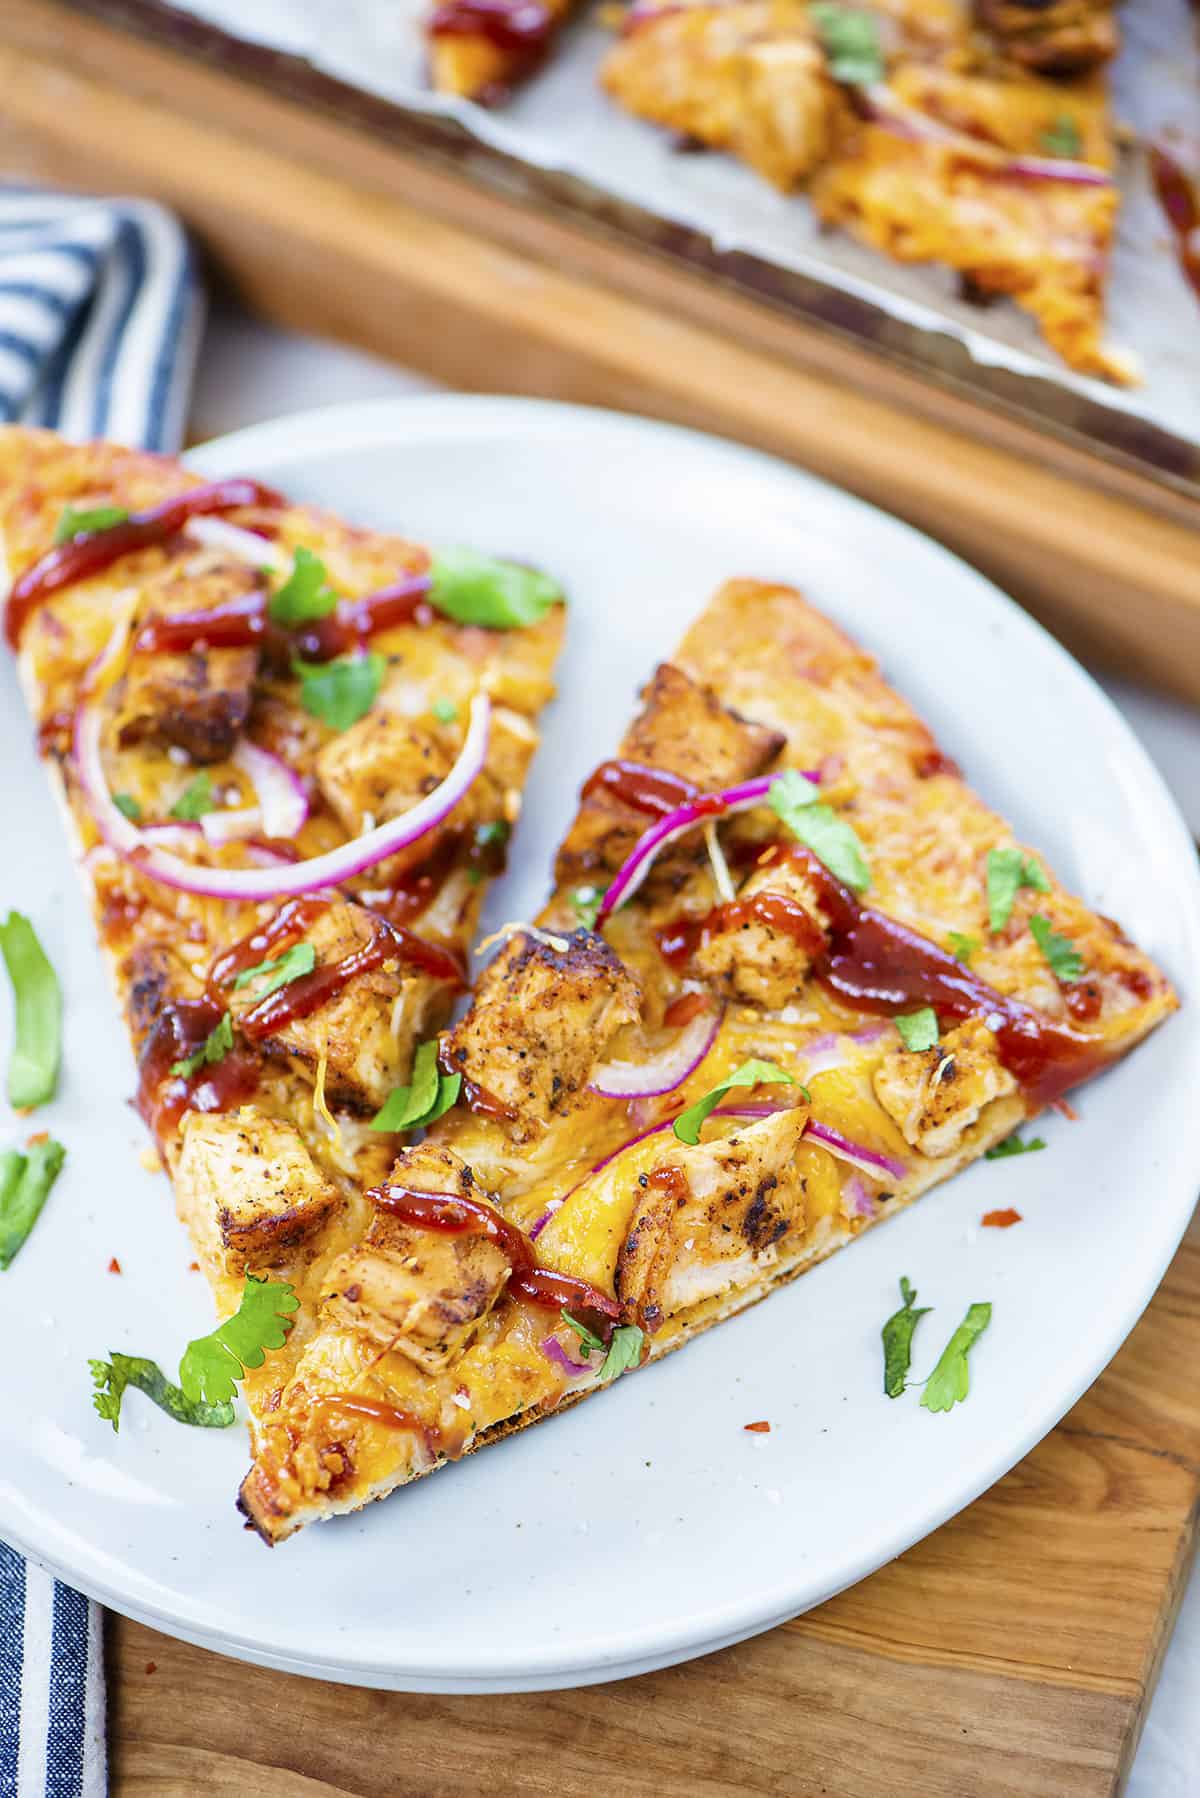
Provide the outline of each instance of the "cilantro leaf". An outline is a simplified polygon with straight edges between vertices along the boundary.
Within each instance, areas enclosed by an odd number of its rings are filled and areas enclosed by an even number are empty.
[[[8,1269],[33,1229],[65,1160],[66,1150],[62,1144],[50,1137],[32,1145],[25,1156],[12,1149],[0,1157],[0,1272]]]
[[[180,1386],[190,1401],[202,1400],[211,1405],[232,1399],[245,1370],[262,1366],[266,1351],[282,1347],[293,1322],[291,1315],[299,1308],[299,1299],[288,1282],[274,1282],[247,1274],[238,1311],[211,1333],[188,1344],[180,1363]]]
[[[833,80],[849,85],[865,85],[882,80],[886,71],[876,20],[871,15],[828,0],[818,0],[809,7],[809,15],[818,34]]]
[[[948,933],[948,946],[952,954],[960,961],[967,965],[980,946],[979,938],[966,934],[953,931]]]
[[[513,563],[502,561],[456,546],[439,551],[431,557],[429,600],[437,610],[459,623],[494,629],[519,628],[535,624],[564,596],[561,587],[546,574]]]
[[[939,1024],[935,1011],[929,1007],[925,1007],[912,1014],[897,1016],[893,1020],[906,1048],[911,1051],[925,1051],[935,1046],[939,1036]]]
[[[289,948],[279,956],[261,961],[239,973],[233,983],[234,991],[240,990],[265,975],[267,979],[256,995],[256,1002],[265,998],[293,980],[312,971],[316,960],[315,949],[311,943],[303,941]]]
[[[597,1375],[597,1384],[605,1384],[640,1364],[645,1338],[642,1329],[636,1326],[619,1326],[614,1331],[609,1343],[606,1355]]]
[[[817,797],[817,787],[795,770],[788,770],[772,783],[768,794],[770,806],[797,838],[810,849],[835,877],[857,892],[865,891],[872,882],[862,845],[851,825]]]
[[[13,990],[15,1014],[14,1041],[7,1074],[7,1094],[15,1109],[28,1110],[52,1098],[56,1088],[61,1057],[62,997],[58,979],[29,918],[14,910],[0,926],[0,949]]]
[[[1078,158],[1082,147],[1081,136],[1076,122],[1070,115],[1060,114],[1053,121],[1051,125],[1041,133],[1040,148],[1051,156],[1069,159]]]
[[[212,779],[208,770],[204,769],[188,785],[170,809],[170,816],[183,821],[194,821],[215,810],[215,803]]]
[[[304,709],[337,732],[345,731],[369,711],[379,693],[386,666],[384,658],[375,651],[364,654],[338,658],[327,663],[311,664],[298,659],[293,662],[293,671],[301,681],[300,699]]]
[[[1072,984],[1080,980],[1084,971],[1084,962],[1070,938],[1055,931],[1047,917],[1035,913],[1029,920],[1030,931],[1056,979],[1065,984]]]
[[[563,1309],[561,1313],[562,1321],[576,1333],[579,1339],[581,1350],[587,1354],[603,1351],[605,1346],[603,1340],[585,1324]]]
[[[594,929],[606,889],[585,885],[573,889],[570,895],[570,902],[578,922],[586,929]]]
[[[432,702],[431,710],[433,715],[438,722],[445,724],[453,723],[459,717],[459,708],[453,700],[443,697],[439,697]]]
[[[127,509],[115,506],[103,506],[91,509],[77,510],[69,505],[61,513],[55,532],[54,540],[56,544],[66,543],[78,536],[91,534],[105,530],[126,521],[130,515]]]
[[[906,1276],[900,1278],[900,1289],[903,1301],[902,1307],[886,1320],[881,1331],[884,1354],[884,1392],[890,1398],[897,1398],[904,1392],[911,1363],[912,1340],[918,1323],[922,1317],[928,1314],[931,1308],[914,1308],[917,1295]]]
[[[1002,1159],[1043,1150],[1047,1147],[1044,1140],[1038,1136],[1025,1141],[1017,1132],[985,1150],[985,1159]]]
[[[119,811],[130,821],[134,823],[140,822],[142,815],[142,809],[137,800],[129,793],[122,792],[113,794],[113,801]]]
[[[1045,893],[1051,890],[1050,883],[1039,863],[1017,847],[989,850],[986,866],[986,874],[990,932],[995,934],[1004,928],[1010,918],[1018,890],[1023,887]]]
[[[698,1143],[701,1126],[726,1093],[735,1087],[753,1087],[760,1084],[781,1083],[795,1084],[794,1076],[769,1061],[758,1059],[750,1059],[740,1065],[727,1078],[674,1120],[673,1131],[678,1140],[693,1146]]]
[[[127,1387],[132,1386],[141,1391],[176,1421],[194,1426],[225,1428],[235,1421],[234,1407],[229,1401],[212,1404],[190,1400],[180,1388],[169,1381],[154,1360],[112,1352],[109,1362],[97,1359],[88,1362],[94,1383],[93,1403],[98,1414],[113,1425],[114,1433],[118,1433],[122,1400]]]
[[[437,1065],[438,1044],[435,1038],[420,1044],[414,1054],[410,1084],[395,1088],[370,1124],[371,1130],[397,1132],[425,1126],[437,1120],[457,1102],[462,1083],[461,1074],[447,1076],[441,1073]]]
[[[963,1321],[954,1332],[925,1385],[920,1402],[922,1407],[932,1412],[947,1411],[967,1397],[969,1389],[968,1352],[990,1323],[992,1310],[991,1303],[975,1303],[970,1306]]]
[[[306,547],[299,547],[295,550],[291,572],[281,586],[271,595],[268,605],[269,616],[275,623],[285,626],[293,626],[319,620],[335,610],[338,599],[336,592],[329,586],[327,570],[322,560]]]
[[[233,1046],[232,1022],[230,1013],[226,1011],[206,1039],[203,1045],[189,1056],[173,1064],[169,1070],[172,1077],[191,1078],[202,1066],[221,1061]]]

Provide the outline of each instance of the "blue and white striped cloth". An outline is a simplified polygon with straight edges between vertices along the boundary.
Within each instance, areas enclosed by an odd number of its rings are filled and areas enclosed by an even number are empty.
[[[203,303],[192,248],[175,219],[154,203],[124,199],[104,200],[0,185],[0,421],[53,427],[76,441],[104,435],[128,444],[168,452],[179,448],[202,321]],[[102,1798],[107,1789],[101,1608],[0,1543],[0,1798]]]

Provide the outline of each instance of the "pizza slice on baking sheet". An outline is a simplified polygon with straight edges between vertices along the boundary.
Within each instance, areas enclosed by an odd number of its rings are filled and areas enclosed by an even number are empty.
[[[478,983],[470,1010],[439,1040],[442,1077],[458,1083],[458,1100],[365,1196],[369,1227],[320,1269],[320,1314],[294,1362],[262,1368],[242,1510],[268,1542],[371,1499],[578,1399],[754,1302],[968,1164],[1130,1049],[1176,1006],[1170,983],[1114,923],[1089,911],[974,793],[870,658],[790,588],[744,580],[727,583],[652,680],[615,757],[589,775],[556,863],[554,894],[536,925],[510,927]]]
[[[1118,207],[1114,131],[1101,64],[1116,43],[1110,8],[1088,4],[1032,9],[1015,4],[984,5],[979,20],[955,0],[885,0],[863,7],[811,0],[633,0],[600,79],[623,107],[702,146],[731,152],[786,192],[805,186],[822,221],[844,228],[896,261],[942,264],[959,274],[972,297],[1009,296],[1033,315],[1048,342],[1072,368],[1120,381],[1133,378],[1130,363],[1104,343],[1104,293]]]
[[[280,1369],[312,1329],[322,1266],[363,1235],[372,1209],[362,1193],[390,1169],[402,1126],[422,1111],[418,1089],[437,1074],[419,1045],[433,1039],[461,993],[487,881],[502,869],[561,641],[565,606],[549,577],[462,550],[440,551],[340,522],[245,479],[205,483],[173,461],[102,444],[72,446],[48,433],[0,430],[0,528],[9,584],[5,621],[49,772],[66,809],[138,1060],[137,1104],[175,1186],[177,1205],[223,1316],[236,1310],[247,1274],[292,1284],[301,1302],[287,1345],[270,1358]]]

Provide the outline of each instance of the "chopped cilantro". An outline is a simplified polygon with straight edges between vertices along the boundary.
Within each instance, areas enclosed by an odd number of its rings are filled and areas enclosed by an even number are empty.
[[[434,553],[431,559],[429,600],[437,610],[459,623],[494,629],[512,629],[536,624],[563,595],[561,587],[546,574],[513,563],[501,561],[464,548],[448,548]]]
[[[266,982],[257,993],[256,1000],[263,999],[291,981],[313,970],[316,958],[313,944],[301,941],[289,948],[277,957],[264,960],[238,974],[233,984],[234,990],[239,990],[266,975]]]
[[[459,713],[459,708],[453,700],[444,697],[440,697],[434,700],[431,709],[433,715],[441,724],[450,724],[457,720]]]
[[[1084,971],[1084,962],[1070,939],[1054,930],[1048,918],[1040,914],[1034,914],[1029,921],[1030,931],[1056,979],[1065,984],[1072,984],[1079,981]]]
[[[371,1123],[370,1128],[377,1131],[398,1132],[427,1126],[449,1111],[457,1101],[463,1081],[460,1074],[445,1076],[437,1066],[438,1044],[435,1038],[420,1044],[414,1055],[410,1085],[395,1088]]]
[[[213,1332],[188,1344],[180,1363],[180,1385],[188,1400],[216,1404],[231,1400],[246,1370],[262,1366],[266,1351],[282,1347],[293,1322],[291,1315],[299,1308],[299,1299],[288,1282],[274,1282],[247,1274],[238,1310]]]
[[[992,1308],[991,1303],[975,1303],[970,1306],[963,1321],[955,1331],[925,1384],[920,1402],[922,1407],[932,1412],[947,1411],[967,1397],[969,1389],[968,1352],[990,1323]]]
[[[577,919],[583,927],[590,930],[595,927],[599,911],[606,889],[585,885],[573,889],[570,895],[570,903]]]
[[[893,1020],[906,1048],[911,1051],[925,1051],[935,1046],[939,1036],[939,1025],[935,1011],[928,1006],[912,1014],[897,1016]]]
[[[903,1301],[902,1307],[886,1320],[881,1332],[884,1354],[884,1390],[887,1397],[896,1398],[904,1392],[911,1363],[912,1341],[916,1327],[921,1318],[929,1313],[930,1307],[915,1308],[916,1293],[906,1276],[900,1278],[900,1289]]]
[[[1040,148],[1050,156],[1069,159],[1078,158],[1082,147],[1081,136],[1076,122],[1070,115],[1060,114],[1053,121],[1051,125],[1041,133]]]
[[[750,1059],[740,1065],[727,1078],[674,1120],[673,1131],[677,1139],[691,1146],[698,1144],[700,1131],[704,1122],[726,1093],[736,1087],[753,1087],[760,1084],[781,1083],[795,1084],[794,1077],[770,1061],[758,1059]]]
[[[1017,1132],[985,1150],[985,1159],[1002,1159],[1043,1150],[1047,1147],[1043,1139],[1038,1136],[1024,1141]]]
[[[31,1145],[26,1155],[11,1149],[0,1156],[0,1271],[7,1270],[33,1229],[65,1160],[66,1151],[62,1144],[50,1137]]]
[[[327,570],[322,560],[307,548],[299,547],[295,550],[292,569],[286,580],[271,596],[267,609],[273,622],[285,626],[294,626],[319,620],[336,610],[338,595],[328,584]]]
[[[113,1352],[109,1361],[91,1360],[89,1364],[95,1387],[93,1402],[99,1415],[111,1424],[118,1433],[122,1401],[126,1389],[131,1386],[141,1391],[176,1421],[193,1426],[223,1428],[232,1425],[235,1419],[234,1407],[229,1401],[212,1404],[191,1401],[179,1387],[170,1382],[154,1360]]]
[[[563,1322],[573,1330],[579,1338],[581,1350],[587,1354],[603,1351],[605,1346],[602,1338],[594,1332],[585,1324],[563,1309],[561,1313]]]
[[[233,1047],[233,1033],[230,1013],[226,1011],[206,1039],[203,1045],[189,1056],[173,1064],[169,1070],[172,1076],[190,1079],[202,1066],[222,1061]]]
[[[948,934],[948,945],[952,954],[960,961],[967,965],[980,946],[979,939],[971,935],[953,931]]]
[[[1039,863],[1017,847],[989,850],[986,867],[986,873],[990,931],[994,934],[1002,930],[1010,918],[1018,890],[1025,887],[1043,893],[1051,891],[1050,883]]]
[[[76,537],[89,535],[111,528],[126,521],[130,515],[126,509],[114,506],[104,506],[91,509],[78,510],[68,505],[61,514],[55,532],[55,544],[67,543]]]
[[[183,821],[195,821],[216,809],[212,779],[209,771],[205,768],[187,786],[170,809],[170,816]]]
[[[607,1383],[626,1371],[639,1366],[645,1340],[643,1331],[638,1326],[618,1326],[611,1337],[605,1358],[597,1374],[597,1384]]]
[[[846,85],[865,85],[882,80],[885,73],[885,64],[876,21],[871,15],[837,3],[833,0],[817,0],[809,9],[809,16],[815,27],[833,79]]]
[[[15,1013],[14,1041],[8,1069],[7,1090],[10,1103],[18,1110],[28,1110],[49,1100],[56,1090],[61,1054],[61,1026],[62,998],[58,979],[29,918],[13,910],[0,926],[0,949],[13,990]]]
[[[771,807],[796,837],[812,851],[834,876],[856,892],[865,891],[872,882],[862,845],[852,827],[827,804],[819,800],[816,786],[793,768],[779,776],[771,785],[768,796]]]
[[[306,663],[298,659],[293,664],[293,671],[301,681],[301,702],[305,710],[337,732],[345,731],[369,711],[379,692],[386,666],[384,657],[374,652],[344,657],[321,664]]]
[[[142,815],[142,810],[137,800],[129,793],[122,792],[113,794],[113,801],[118,810],[130,821],[134,823],[140,822]]]

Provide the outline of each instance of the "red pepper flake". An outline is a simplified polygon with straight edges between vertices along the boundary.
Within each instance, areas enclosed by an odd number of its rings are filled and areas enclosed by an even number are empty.
[[[1065,1098],[1060,1097],[1052,1101],[1052,1108],[1070,1121],[1078,1121],[1079,1114]]]
[[[49,1139],[49,1135],[48,1131],[43,1130],[33,1133],[27,1140],[26,1146],[30,1148],[45,1142]]]
[[[743,1426],[746,1431],[754,1433],[770,1433],[771,1429],[771,1424],[767,1421],[762,1420],[749,1423]]]
[[[982,1218],[982,1224],[987,1227],[1008,1228],[1022,1220],[1022,1214],[1012,1208],[1006,1208],[987,1212]]]
[[[110,1260],[107,1270],[110,1274],[115,1274],[120,1275],[123,1271],[119,1261],[114,1255]]]
[[[200,1271],[200,1267],[198,1261],[192,1261],[189,1265],[189,1271]]]
[[[154,1674],[157,1670],[157,1663],[152,1660],[146,1663],[145,1668],[145,1672],[147,1676]]]

